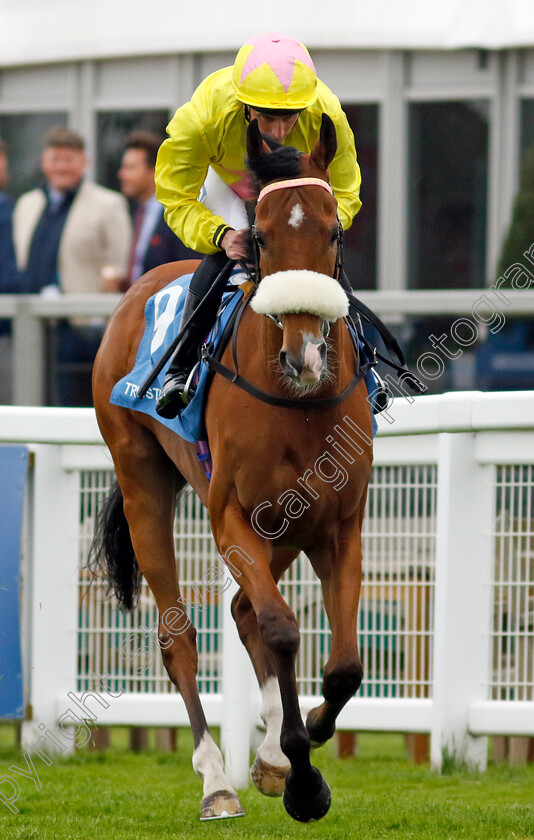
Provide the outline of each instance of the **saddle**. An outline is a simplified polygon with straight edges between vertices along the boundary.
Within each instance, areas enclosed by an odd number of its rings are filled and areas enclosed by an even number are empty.
[[[200,358],[195,371],[196,395],[177,417],[170,420],[162,419],[155,411],[156,399],[163,381],[162,357],[169,357],[169,349],[181,336],[173,334],[178,328],[180,311],[177,302],[183,300],[191,275],[179,278],[148,300],[145,309],[146,326],[139,348],[134,368],[114,386],[110,401],[125,408],[146,413],[186,440],[196,444],[197,454],[209,479],[211,465],[204,423],[204,409],[213,374],[218,373],[237,386],[243,388],[257,398],[278,406],[298,409],[303,407],[302,400],[278,397],[262,392],[240,375],[237,363],[237,339],[240,320],[255,288],[255,283],[238,269],[234,269],[231,279],[235,281],[227,286],[215,325],[200,350]],[[372,311],[351,294],[349,298],[349,313],[346,319],[353,342],[357,364],[352,380],[342,393],[334,397],[305,400],[305,408],[325,408],[342,402],[363,378],[366,383],[373,415],[379,413],[389,407],[390,391],[375,370],[378,359],[392,367],[400,378],[412,388],[421,391],[425,388],[406,367],[401,349],[393,336]],[[361,320],[371,323],[382,337],[388,353],[395,354],[397,361],[382,355],[367,340]],[[224,352],[231,341],[234,370],[221,363]],[[373,416],[373,437],[376,433],[377,425]]]

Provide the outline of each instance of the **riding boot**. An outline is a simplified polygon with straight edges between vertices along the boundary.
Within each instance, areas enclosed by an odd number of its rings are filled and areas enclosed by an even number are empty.
[[[200,303],[210,289],[215,279],[229,260],[223,251],[215,254],[205,256],[193,275],[186,298],[180,324],[180,332],[187,323],[187,340],[179,343],[170,361],[165,380],[156,405],[157,414],[167,419],[175,418],[182,408],[192,399],[194,392],[188,381],[197,362],[200,343],[211,327],[223,293],[222,287],[218,299],[214,298],[208,312],[203,306],[197,316],[194,315]]]

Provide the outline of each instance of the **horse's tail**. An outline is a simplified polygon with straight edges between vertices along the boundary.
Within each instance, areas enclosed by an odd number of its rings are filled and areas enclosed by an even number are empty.
[[[120,609],[131,611],[137,603],[141,582],[141,575],[132,543],[129,529],[123,508],[123,495],[116,479],[103,505],[99,510],[87,566],[94,573],[102,572],[108,581],[109,588],[118,600]]]

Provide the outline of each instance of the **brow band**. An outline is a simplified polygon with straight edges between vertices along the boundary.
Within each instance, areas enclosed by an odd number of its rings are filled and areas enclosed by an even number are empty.
[[[333,191],[329,183],[321,179],[309,177],[311,178],[304,178],[290,179],[273,183],[263,188],[259,194],[257,201],[257,205],[268,194],[276,190],[300,186],[319,186],[327,190],[332,195]]]

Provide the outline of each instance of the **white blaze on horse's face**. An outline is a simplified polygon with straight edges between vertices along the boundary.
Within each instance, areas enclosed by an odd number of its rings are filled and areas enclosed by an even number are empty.
[[[289,225],[296,229],[298,229],[305,217],[305,214],[300,203],[296,202],[292,207],[288,222]]]
[[[347,296],[335,278],[311,271],[299,270],[281,271],[263,278],[251,304],[252,308],[260,314],[281,318],[284,322],[284,340],[280,355],[280,364],[283,372],[296,386],[312,389],[319,386],[327,374],[327,347],[324,334],[329,323],[347,315],[348,311]],[[301,319],[290,319],[286,316],[303,315]]]

